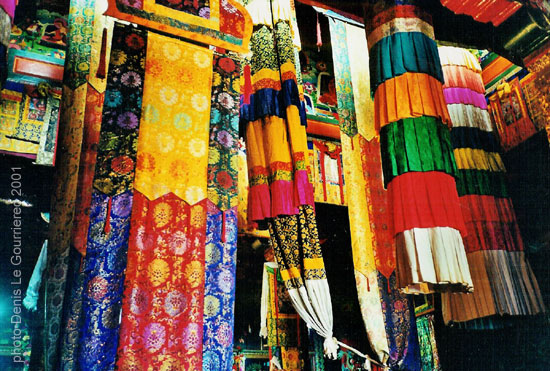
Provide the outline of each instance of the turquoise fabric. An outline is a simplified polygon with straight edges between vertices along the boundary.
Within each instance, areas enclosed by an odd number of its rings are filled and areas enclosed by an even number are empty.
[[[435,78],[443,83],[444,80],[436,42],[421,32],[403,32],[391,35],[382,39],[370,48],[369,57],[371,76],[371,91],[373,95],[378,86],[387,80],[405,74],[406,72],[425,73]]]

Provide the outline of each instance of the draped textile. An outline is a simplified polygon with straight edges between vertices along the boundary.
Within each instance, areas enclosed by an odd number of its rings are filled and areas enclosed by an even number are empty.
[[[329,17],[329,22],[331,37],[332,51],[336,82],[336,88],[340,127],[340,131],[351,137],[357,133],[354,98],[354,91],[352,85],[352,80],[350,70],[349,50],[348,50],[346,26],[344,22],[339,21]]]
[[[59,369],[61,371],[70,371],[77,369],[77,360],[79,344],[79,333],[81,325],[82,313],[82,304],[85,276],[82,270],[82,257],[77,249],[70,249],[69,261],[67,281],[67,290],[69,294],[64,304],[63,323],[63,327],[61,331]]]
[[[236,260],[237,236],[237,222],[236,207],[222,212],[211,202],[207,200],[207,220],[205,250],[205,282],[204,301],[202,370],[214,371],[219,370],[231,370],[233,362],[233,335],[235,288]]]
[[[441,367],[438,355],[433,322],[434,318],[433,314],[425,314],[427,315],[422,315],[416,318],[416,322],[418,333],[422,363],[422,371],[437,371],[441,370]]]
[[[98,144],[91,199],[88,236],[83,270],[85,276],[82,309],[82,326],[80,332],[80,342],[84,345],[79,348],[78,361],[79,367],[86,369],[113,369],[115,364],[119,325],[118,320],[120,313],[130,225],[130,214],[132,209],[136,151],[141,109],[141,98],[145,71],[143,67],[147,45],[147,37],[145,32],[131,27],[116,24],[111,51],[113,55],[125,54],[125,63],[121,64],[119,58],[111,58],[108,71],[106,96],[118,96],[119,100],[107,101],[103,108],[101,128]]]
[[[102,108],[104,104],[105,94],[98,93],[90,84],[88,87],[84,119],[83,138],[78,178],[78,190],[75,208],[75,213],[72,234],[72,245],[84,256],[86,252],[86,245],[89,223],[89,210],[91,203],[91,198],[94,174],[97,155],[97,147],[99,143],[102,117]]]
[[[475,289],[471,294],[443,294],[443,316],[446,323],[452,321],[461,322],[473,320],[493,315],[517,315],[534,314],[545,310],[537,282],[525,257],[523,244],[512,203],[509,197],[505,180],[505,168],[500,155],[500,146],[487,114],[478,114],[468,119],[467,125],[460,119],[471,116],[453,116],[453,128],[451,132],[451,140],[458,168],[457,187],[467,232],[464,238],[464,243]],[[471,95],[478,95],[477,86],[482,83],[480,73],[476,72],[477,82],[470,84],[473,80],[472,71],[480,71],[479,66],[472,66],[472,55],[467,50],[451,47],[441,47],[442,53],[447,56],[447,63],[452,63],[453,69],[444,67],[447,81],[460,81],[463,85],[445,90],[458,89]],[[451,98],[449,105],[460,111],[460,106],[469,106],[469,102],[458,103]],[[447,74],[459,75],[447,78]],[[487,108],[478,108],[486,112]]]
[[[237,60],[215,53],[213,60],[212,99],[210,114],[210,139],[208,157],[208,180],[207,223],[205,247],[205,276],[202,365],[202,370],[231,370],[233,362],[233,340],[237,234],[237,222],[238,176],[238,106],[240,74],[240,64]]]
[[[375,128],[380,131],[384,175],[394,219],[393,230],[396,240],[396,250],[398,285],[406,292],[414,293],[453,290],[472,291],[472,284],[460,231],[465,230],[453,176],[456,168],[446,127],[450,120],[442,89],[443,77],[439,55],[434,41],[426,27],[426,23],[431,24],[431,17],[418,7],[414,1],[389,1],[378,7],[368,6],[366,10],[367,37],[378,40],[374,45],[369,45],[371,80],[371,91],[374,95],[375,117]],[[395,18],[410,18],[402,32],[393,33],[385,31],[389,22],[402,26]],[[414,148],[422,142],[422,152]],[[414,119],[406,123],[398,120]]]
[[[267,0],[255,0],[250,6],[259,6],[273,16],[269,24],[258,23],[251,39],[251,55],[249,63],[242,70],[240,121],[245,125],[250,191],[248,209],[251,221],[262,221],[267,220],[276,258],[281,270],[282,277],[297,312],[307,324],[325,338],[325,354],[335,358],[337,346],[332,337],[332,308],[329,289],[325,274],[313,208],[313,188],[309,178],[309,165],[306,157],[308,152],[305,128],[305,112],[297,75],[299,68],[292,36],[292,13],[282,18],[280,11],[275,18],[275,9],[292,9],[290,0],[283,1],[276,8]],[[280,6],[286,2],[289,6]]]
[[[129,250],[117,367],[125,369],[134,367],[160,369],[166,368],[187,369],[200,369],[203,365],[203,326],[204,310],[213,310],[212,302],[205,299],[205,248],[207,213],[207,196],[208,135],[212,73],[212,51],[149,32],[145,68],[147,72],[144,83],[143,110],[136,167],[135,194]],[[177,88],[184,81],[194,87],[184,92]],[[221,333],[220,341],[226,345],[230,337],[228,333]]]
[[[67,50],[65,62],[63,89],[63,100],[60,108],[59,137],[54,179],[55,186],[52,195],[51,219],[49,232],[50,253],[48,259],[48,271],[46,313],[46,368],[55,369],[58,364],[58,341],[61,327],[62,305],[64,299],[69,250],[71,239],[71,232],[77,188],[79,162],[83,132],[83,126],[87,87],[85,83],[89,76],[91,48],[87,48],[93,36],[93,28],[88,26],[96,19],[95,0],[72,0],[70,4],[69,13],[67,19],[71,26],[67,35]]]
[[[134,202],[126,278],[117,366],[122,369],[161,369],[165,368],[186,369],[202,369],[203,310],[205,277],[204,272],[204,249],[206,226],[206,202],[202,201],[194,205],[190,205],[173,194],[169,193],[151,201],[136,189],[134,197]]]
[[[354,265],[357,289],[361,312],[371,346],[380,361],[394,367],[403,364],[406,369],[417,370],[419,357],[410,341],[417,342],[415,336],[411,336],[409,303],[406,297],[398,293],[395,278],[395,254],[393,240],[391,210],[388,206],[387,193],[383,185],[380,151],[380,139],[375,136],[373,117],[372,101],[369,96],[363,96],[353,89],[354,104],[349,109],[366,111],[364,115],[351,115],[365,121],[358,125],[359,134],[350,137],[341,135],[343,164],[346,182],[346,196],[349,213]],[[357,70],[353,68],[351,54],[350,61],[335,58],[335,64],[341,64],[336,68],[337,84],[339,83],[338,73],[343,73],[344,78],[349,78],[355,83]],[[348,42],[348,51],[354,48],[354,55],[360,55],[362,59],[368,57],[367,46],[358,44],[351,46]],[[363,30],[346,24],[343,36],[349,39],[358,32],[364,37]],[[333,34],[342,21],[331,19],[331,39],[342,37],[341,33]],[[343,365],[352,366],[350,362],[351,358],[346,356]],[[362,75],[368,85],[369,75],[367,70]],[[339,55],[342,51],[333,47],[333,54]],[[369,133],[369,140],[365,139],[362,133]]]

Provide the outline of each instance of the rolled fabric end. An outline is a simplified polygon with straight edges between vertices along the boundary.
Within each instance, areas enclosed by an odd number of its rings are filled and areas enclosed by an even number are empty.
[[[338,351],[339,347],[336,339],[337,338],[329,336],[331,337],[326,337],[323,345],[324,349],[324,355],[330,359],[335,360],[337,359]]]

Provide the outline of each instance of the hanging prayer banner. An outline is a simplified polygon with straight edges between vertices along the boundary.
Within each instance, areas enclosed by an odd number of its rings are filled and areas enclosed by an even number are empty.
[[[224,48],[228,50],[244,53],[248,52],[248,45],[252,29],[252,20],[241,4],[233,0],[199,0],[191,2],[186,0],[147,0],[143,1],[127,0],[109,0],[109,7],[105,14],[112,17],[145,26],[149,28],[203,43]]]

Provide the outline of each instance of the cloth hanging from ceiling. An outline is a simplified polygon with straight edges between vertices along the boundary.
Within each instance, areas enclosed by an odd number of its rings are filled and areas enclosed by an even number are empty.
[[[535,314],[545,310],[537,282],[525,257],[523,243],[505,181],[505,168],[500,155],[500,145],[486,115],[478,115],[465,125],[459,120],[461,116],[453,117],[453,128],[451,132],[451,140],[458,169],[457,186],[467,231],[464,242],[475,288],[474,292],[469,294],[451,293],[442,295],[444,321],[462,322],[493,315],[516,315]],[[453,65],[453,69],[444,68],[445,73],[461,74],[470,76],[472,71],[480,71],[478,66],[472,69],[470,64],[458,65],[471,59],[471,53],[463,49],[451,47],[439,47]],[[460,77],[450,77],[445,79],[466,82],[459,88],[465,91],[470,90],[472,94],[481,94],[474,91],[482,80],[480,73],[476,72],[478,82],[472,87],[466,83],[471,80]],[[466,105],[469,103],[449,100],[449,107]]]
[[[501,146],[506,151],[515,147],[529,138],[537,132],[537,130],[530,117],[519,80],[518,77],[497,87],[497,91],[489,97],[490,109],[491,116],[496,127]]]
[[[375,128],[380,131],[382,154],[390,154],[383,163],[385,174],[395,174],[394,179],[385,179],[394,217],[393,231],[396,239],[396,251],[398,286],[408,292],[427,292],[453,290],[472,291],[472,283],[460,232],[465,230],[452,171],[456,168],[449,146],[449,135],[445,130],[450,120],[444,98],[442,86],[443,79],[440,60],[434,40],[422,32],[431,21],[430,15],[411,1],[404,5],[399,1],[385,2],[383,7],[368,7],[366,15],[367,36],[397,17],[410,18],[403,32],[388,35],[369,46],[371,74],[376,78],[371,84],[375,109]],[[405,160],[414,159],[414,144],[429,138],[433,144],[415,164],[419,171],[411,171],[410,161],[405,168]],[[407,54],[391,52],[404,47],[414,52],[417,57],[415,61],[408,60]],[[401,119],[412,119],[410,135],[392,134],[407,131]],[[394,141],[385,139],[390,132]],[[390,164],[403,171],[391,170]],[[395,148],[406,149],[407,155]]]
[[[78,171],[81,148],[87,88],[86,82],[89,78],[91,49],[81,45],[92,45],[93,27],[88,27],[97,20],[95,6],[100,3],[92,0],[72,0],[68,17],[68,23],[72,25],[67,35],[68,42],[64,73],[66,77],[63,87],[63,100],[60,110],[59,139],[54,178],[55,189],[52,193],[52,200],[51,221],[49,231],[49,241],[52,253],[48,255],[48,272],[56,272],[48,277],[46,300],[46,369],[55,369],[58,365],[58,343],[61,327],[62,306],[64,301],[67,266],[71,240],[71,233],[77,189]]]
[[[82,306],[83,315],[79,341],[84,345],[79,349],[78,362],[81,368],[92,368],[99,364],[105,369],[114,369],[118,341],[119,319],[130,228],[130,220],[133,201],[133,192],[132,188],[134,180],[137,142],[141,111],[141,98],[145,73],[144,62],[147,43],[147,35],[144,31],[117,24],[113,33],[112,54],[125,54],[125,60],[123,64],[116,58],[111,58],[107,78],[107,93],[120,96],[116,103],[103,106],[102,122],[93,181],[86,255],[84,259],[85,288]]]
[[[401,363],[406,369],[415,370],[420,368],[418,349],[416,335],[411,335],[410,321],[411,315],[408,299],[397,291],[395,275],[395,255],[392,230],[391,210],[388,206],[387,193],[383,185],[380,151],[380,140],[375,134],[371,96],[358,95],[355,89],[351,94],[345,95],[345,83],[340,90],[338,85],[348,79],[354,82],[357,70],[353,68],[352,60],[359,54],[363,60],[368,57],[368,50],[364,39],[364,32],[361,28],[349,25],[339,20],[329,18],[337,87],[337,99],[351,100],[351,105],[339,105],[339,110],[365,110],[366,115],[354,115],[354,111],[347,113],[349,117],[365,120],[358,127],[358,133],[350,138],[347,134],[341,136],[346,186],[356,283],[361,312],[371,346],[380,361],[394,367]],[[347,45],[350,58],[341,58],[342,51],[338,45]],[[369,86],[369,71],[362,71],[365,87]],[[361,133],[370,133],[370,140],[365,139]],[[362,44],[358,42],[357,34],[363,38]],[[390,311],[383,308],[392,308],[393,315],[389,315]],[[350,126],[354,128],[355,122],[350,121]],[[346,133],[345,127],[341,127],[342,133]],[[416,346],[409,341],[416,342]]]
[[[149,32],[148,37],[143,100],[143,113],[138,144],[134,197],[126,279],[117,367],[199,369],[203,366],[202,352],[205,279],[205,265],[204,246],[206,237],[208,144],[213,51]],[[178,88],[182,83],[192,88],[183,92]]]
[[[301,88],[297,55],[293,41],[292,22],[294,12],[290,0],[279,1],[277,5],[267,0],[257,0],[248,4],[255,15],[257,7],[262,9],[263,14],[272,15],[270,22],[255,23],[256,28],[251,39],[251,54],[249,62],[243,69],[241,96],[240,121],[245,127],[250,190],[248,207],[249,217],[252,221],[267,221],[274,250],[287,289],[297,312],[307,324],[325,338],[325,354],[335,359],[337,346],[332,336],[332,308],[329,289],[324,268],[313,207],[313,188],[309,178],[308,148],[305,129],[306,121]],[[291,12],[284,17],[276,10],[290,8]]]
[[[233,362],[233,340],[237,235],[237,223],[238,177],[238,132],[239,114],[238,107],[240,75],[240,63],[237,59],[215,53],[213,60],[212,94],[210,116],[210,140],[208,152],[207,221],[205,248],[205,297],[203,327],[203,354],[202,369],[214,371],[219,370],[231,370]]]

